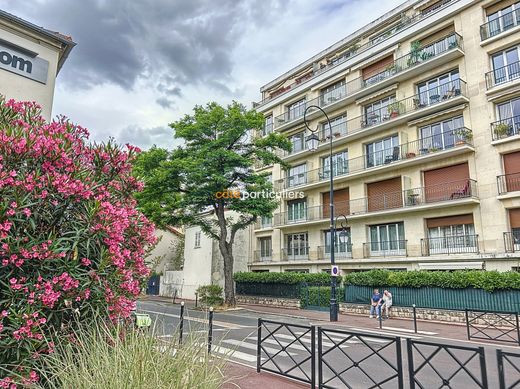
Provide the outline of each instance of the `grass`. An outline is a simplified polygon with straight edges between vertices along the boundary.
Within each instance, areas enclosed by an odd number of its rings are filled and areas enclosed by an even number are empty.
[[[224,381],[223,371],[226,363],[220,358],[208,357],[203,339],[195,335],[186,336],[181,347],[172,340],[160,340],[151,333],[111,327],[101,323],[93,328],[77,331],[74,342],[63,340],[56,345],[55,352],[45,358],[43,367],[39,373],[42,377],[42,388],[113,389],[170,388],[174,389],[195,388],[213,389],[220,388]]]

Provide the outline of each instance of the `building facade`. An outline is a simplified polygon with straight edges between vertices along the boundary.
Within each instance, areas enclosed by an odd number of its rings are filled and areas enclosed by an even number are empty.
[[[250,267],[254,271],[294,271],[317,272],[330,270],[329,181],[333,175],[335,216],[341,215],[337,225],[335,258],[343,272],[380,268],[400,270],[425,269],[477,269],[518,271],[520,267],[520,9],[520,1],[425,0],[405,3],[262,87],[262,101],[254,105],[266,118],[263,134],[275,131],[287,134],[293,145],[292,152],[281,155],[290,165],[288,171],[275,166],[258,166],[258,171],[271,174],[274,190],[281,192],[304,192],[304,199],[283,200],[272,218],[264,218],[255,225]],[[309,133],[303,123],[303,112],[310,106],[320,106],[331,119],[331,128],[320,110],[311,107],[307,112],[310,128],[317,128],[319,139],[317,151],[309,151],[305,142]],[[334,147],[332,167],[329,160],[330,141]]]
[[[75,44],[70,37],[42,28],[8,13],[0,9],[0,94],[6,98],[22,101],[34,101],[41,105],[43,116],[47,119],[51,119],[55,82],[57,75]]]

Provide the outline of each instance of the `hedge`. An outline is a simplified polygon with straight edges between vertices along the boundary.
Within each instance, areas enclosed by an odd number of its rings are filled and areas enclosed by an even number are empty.
[[[475,270],[447,272],[449,271],[407,271],[399,272],[384,270],[371,270],[364,272],[356,272],[347,274],[344,278],[345,284],[350,285],[378,287],[382,285],[390,287],[410,287],[414,288],[427,287],[454,288],[452,289],[469,288],[474,288],[481,289],[491,292],[495,290],[520,289],[520,273],[516,272],[481,271]]]
[[[332,277],[327,273],[310,273],[288,272],[238,272],[234,274],[234,279],[236,283],[268,283],[273,284],[277,283],[282,284],[297,284],[305,282],[305,283],[319,285],[326,285],[330,283]],[[342,277],[338,275],[337,280],[338,285],[341,284]]]
[[[301,307],[305,308],[309,306],[322,307],[330,307],[330,301],[331,287],[322,287],[312,286],[307,288],[301,288],[300,303]],[[336,291],[336,298],[338,303],[344,302],[345,298],[345,289],[342,287],[338,287]]]

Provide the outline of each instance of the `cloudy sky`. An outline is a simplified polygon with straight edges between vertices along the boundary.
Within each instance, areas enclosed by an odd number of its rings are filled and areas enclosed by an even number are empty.
[[[235,99],[249,106],[260,98],[259,87],[405,1],[403,0],[102,0],[0,0],[0,8],[41,26],[72,36],[77,44],[58,76],[53,114],[64,114],[89,129],[95,141],[113,137],[121,143],[129,142],[146,149],[154,144],[171,147],[175,142],[169,123],[190,112],[194,105],[214,101],[225,104]]]

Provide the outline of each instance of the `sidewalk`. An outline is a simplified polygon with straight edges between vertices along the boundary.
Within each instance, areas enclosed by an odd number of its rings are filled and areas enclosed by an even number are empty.
[[[286,308],[279,308],[257,305],[251,305],[241,304],[240,307],[252,312],[285,316],[293,318],[303,318],[311,320],[316,325],[355,328],[369,330],[379,330],[379,322],[375,319],[371,319],[367,316],[349,313],[350,314],[339,314],[338,318],[338,322],[332,324],[329,320],[329,312]],[[467,330],[465,325],[460,323],[448,323],[431,321],[417,320],[418,335],[434,336],[437,338],[446,338],[456,340],[467,340]],[[413,334],[414,327],[413,320],[409,319],[391,318],[382,322],[383,330],[394,331],[401,330],[405,333]]]
[[[255,389],[259,388],[272,389],[298,389],[309,388],[309,384],[298,383],[298,382],[284,377],[275,375],[264,371],[257,373],[255,368],[231,362],[228,362],[226,369],[226,374],[229,378],[227,382],[222,386],[222,389]]]

